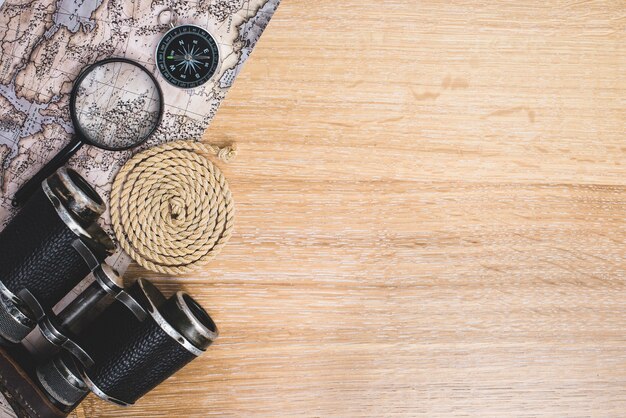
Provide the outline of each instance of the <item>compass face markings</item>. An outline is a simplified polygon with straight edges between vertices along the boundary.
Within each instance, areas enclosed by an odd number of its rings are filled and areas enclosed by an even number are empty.
[[[193,25],[182,25],[169,30],[160,41],[156,53],[156,62],[160,72],[168,83],[181,88],[194,88],[207,82],[216,73],[219,63],[219,50],[215,39],[203,28]]]

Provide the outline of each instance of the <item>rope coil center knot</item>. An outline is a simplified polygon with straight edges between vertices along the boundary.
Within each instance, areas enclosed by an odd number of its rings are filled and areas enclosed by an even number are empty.
[[[214,155],[223,160],[231,160],[236,154],[236,146],[220,148],[190,141],[176,141],[151,148],[135,155],[125,164],[115,178],[111,194],[111,218],[115,234],[122,248],[143,267],[156,272],[170,274],[181,274],[189,272],[208,262],[218,254],[231,236],[234,223],[234,202],[227,182],[221,171],[202,154]]]

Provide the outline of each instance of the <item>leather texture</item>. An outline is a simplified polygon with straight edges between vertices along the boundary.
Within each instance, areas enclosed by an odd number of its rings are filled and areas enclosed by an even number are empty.
[[[0,233],[0,280],[15,294],[26,287],[38,300],[44,309],[50,309],[89,273],[89,268],[76,250],[72,246],[72,242],[78,238],[63,222],[41,188],[30,199],[20,211]]]
[[[117,302],[108,308],[80,338],[82,345],[95,361],[95,366],[87,371],[87,375],[97,387],[109,396],[130,404],[136,401],[191,361],[196,358],[162,330],[151,317],[141,323],[122,305]]]

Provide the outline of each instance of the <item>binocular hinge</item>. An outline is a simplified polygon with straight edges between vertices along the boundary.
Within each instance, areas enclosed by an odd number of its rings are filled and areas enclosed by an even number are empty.
[[[87,368],[93,367],[94,363],[92,357],[81,347],[56,326],[54,324],[48,317],[44,318],[38,323],[41,333],[48,341],[56,346],[64,349],[76,358],[82,364]]]
[[[46,315],[44,310],[35,296],[28,290],[28,289],[24,288],[19,291],[17,295],[28,307],[34,315],[36,322],[40,322]]]
[[[66,350],[79,360],[86,368],[93,367],[94,361],[78,344],[68,337],[51,322],[46,313],[32,293],[26,289],[23,289],[17,294],[30,309],[35,316],[41,332],[44,337],[53,344]]]
[[[100,266],[100,262],[90,248],[80,239],[77,239],[72,242],[72,246],[79,254],[83,259],[89,268],[92,272]]]
[[[116,295],[116,299],[121,303],[126,306],[139,321],[142,322],[148,318],[148,314],[144,308],[127,292],[123,290]]]

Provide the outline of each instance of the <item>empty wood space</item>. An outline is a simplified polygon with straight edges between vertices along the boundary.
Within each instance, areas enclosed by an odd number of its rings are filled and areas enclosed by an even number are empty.
[[[626,2],[528,1],[521,2],[437,1],[284,0],[204,137],[208,143],[238,142],[241,153],[235,162],[220,165],[228,179],[237,204],[236,231],[222,254],[201,273],[173,279],[133,269],[131,277],[149,277],[168,294],[182,287],[197,297],[218,323],[222,337],[207,353],[132,407],[123,409],[90,397],[75,413],[80,417],[333,416],[590,416],[620,416],[626,411]]]

